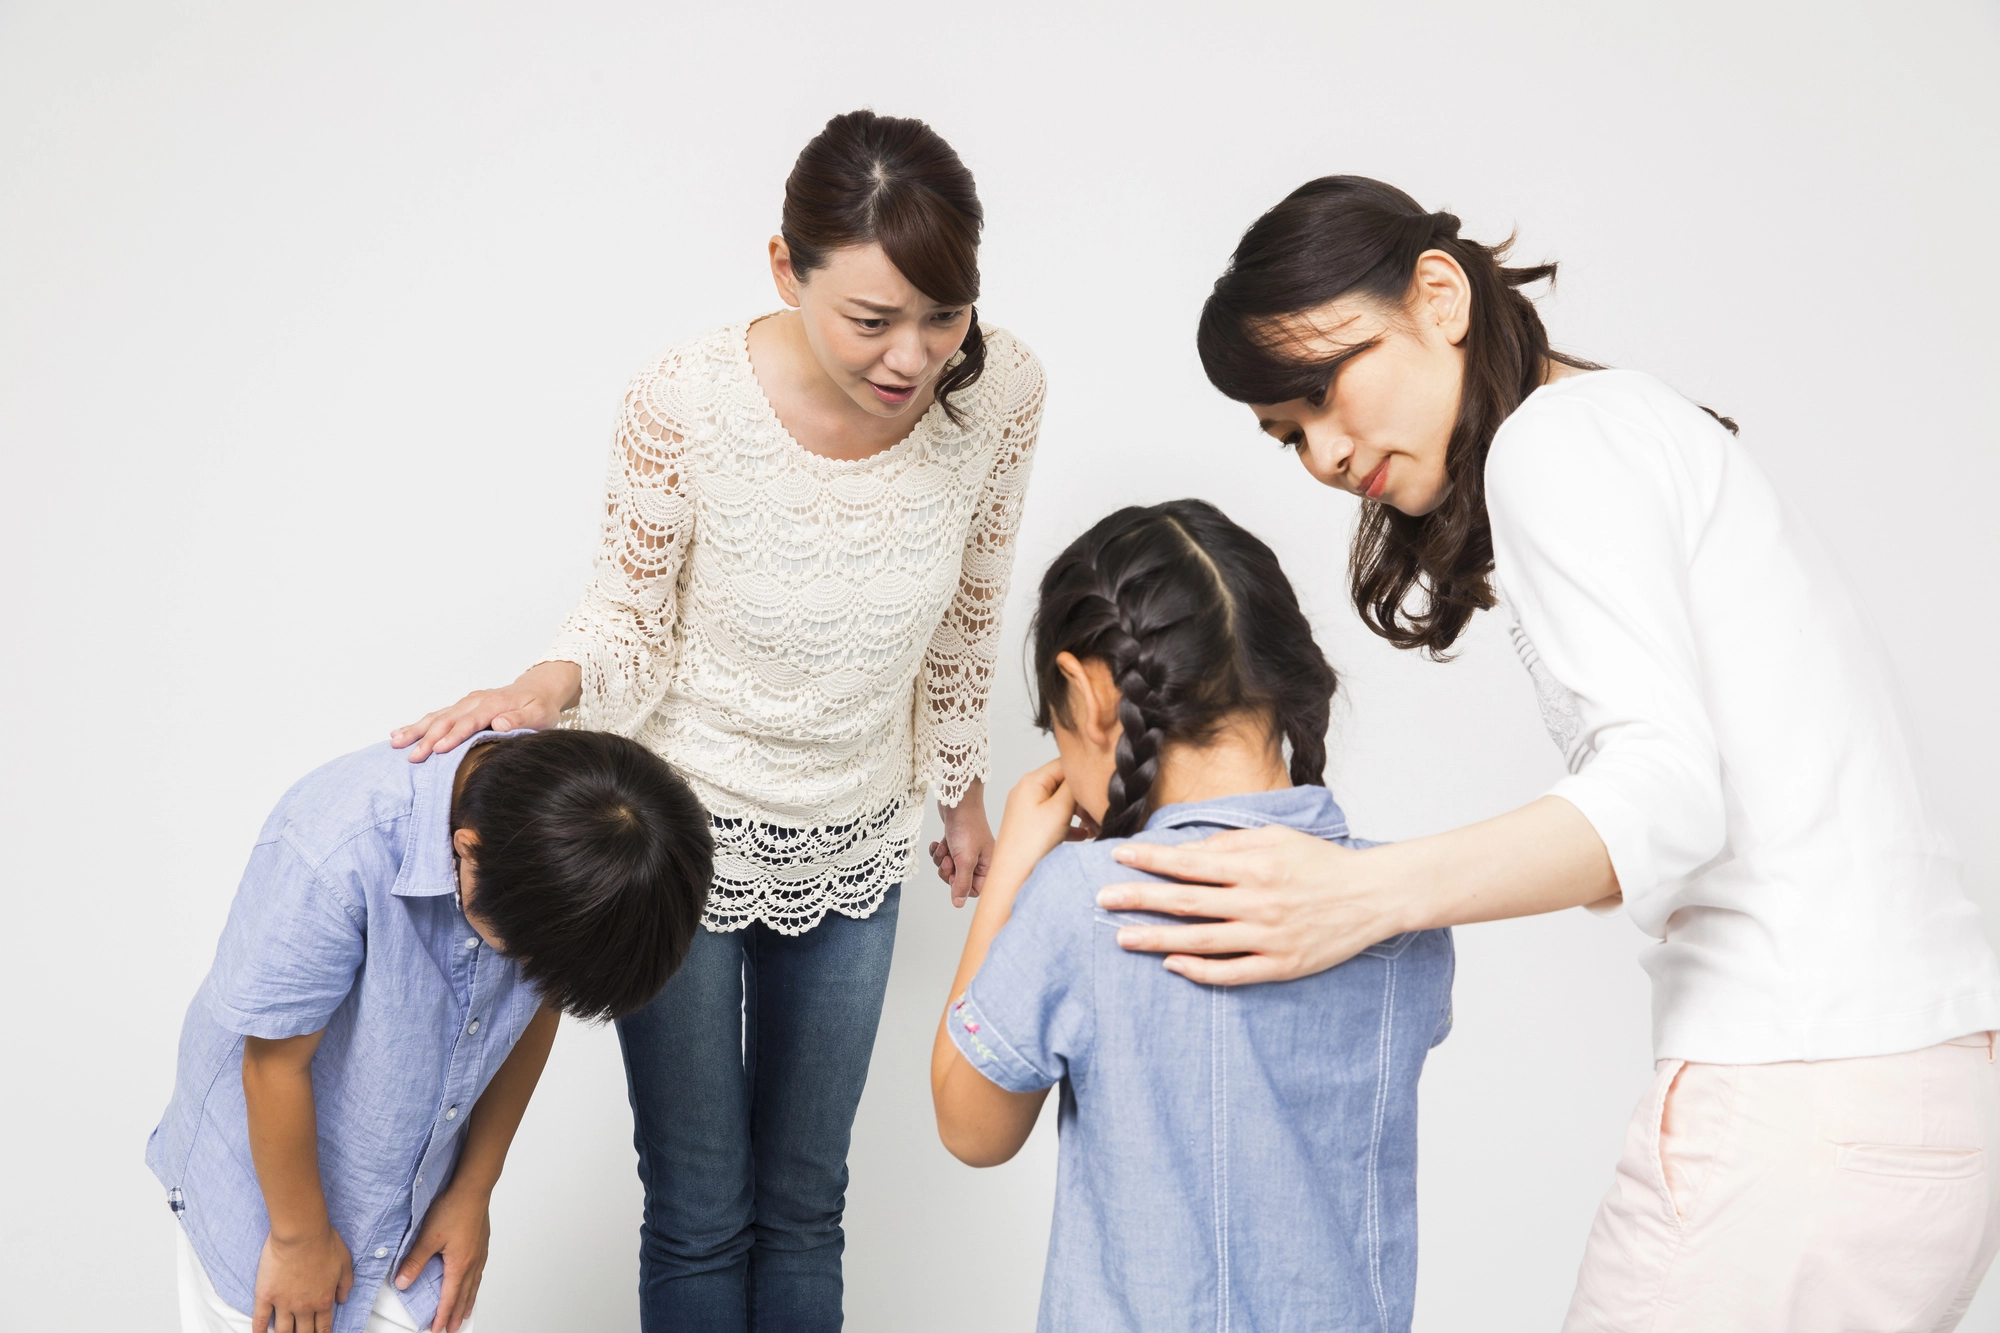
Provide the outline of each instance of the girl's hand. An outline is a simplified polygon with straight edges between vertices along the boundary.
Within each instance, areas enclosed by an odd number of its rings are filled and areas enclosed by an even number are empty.
[[[351,1255],[338,1233],[329,1223],[322,1231],[284,1243],[268,1234],[258,1264],[254,1290],[253,1333],[331,1333],[335,1305],[345,1302],[353,1282]]]
[[[406,1290],[434,1255],[442,1255],[444,1267],[443,1284],[439,1304],[431,1327],[434,1333],[455,1333],[472,1313],[488,1255],[490,1236],[489,1196],[483,1189],[447,1187],[431,1204],[416,1240],[397,1271],[394,1284],[399,1291]]]
[[[1058,758],[1031,771],[1018,781],[1008,795],[996,851],[1030,867],[1062,842],[1096,836],[1096,824],[1077,806],[1063,776],[1062,762]]]
[[[390,732],[392,748],[414,746],[409,757],[412,763],[424,761],[431,753],[448,751],[482,730],[548,729],[556,725],[564,708],[574,702],[580,692],[581,668],[570,662],[544,662],[523,673],[512,686],[472,692],[450,707],[428,713],[416,722]]]
[[[956,807],[938,806],[945,825],[945,838],[931,844],[929,851],[941,879],[950,886],[953,907],[962,907],[968,899],[980,896],[991,862],[996,841],[985,813],[983,781],[974,780]]]

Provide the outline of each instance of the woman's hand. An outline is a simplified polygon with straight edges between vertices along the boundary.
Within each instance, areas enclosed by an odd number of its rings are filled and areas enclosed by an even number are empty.
[[[303,1236],[280,1242],[275,1235],[267,1235],[255,1277],[253,1333],[331,1333],[335,1306],[346,1301],[353,1283],[352,1257],[338,1233],[329,1223]]]
[[[411,762],[421,762],[434,752],[446,752],[483,730],[548,729],[555,726],[565,708],[573,706],[580,694],[581,670],[576,663],[553,661],[540,663],[523,673],[510,687],[474,691],[447,709],[430,712],[413,724],[395,729],[389,736],[394,749],[414,745],[409,757]]]
[[[1114,852],[1120,863],[1185,882],[1111,884],[1098,893],[1097,904],[1109,910],[1138,910],[1215,919],[1186,926],[1123,926],[1117,942],[1129,950],[1168,953],[1164,966],[1195,981],[1210,984],[1237,984],[1291,979],[1325,970],[1404,928],[1370,883],[1363,863],[1369,855],[1281,825],[1219,833],[1201,841],[1169,846],[1139,842],[1125,842]],[[1209,958],[1207,954],[1239,954],[1239,958]]]
[[[929,851],[941,880],[950,886],[953,907],[962,907],[968,899],[979,897],[990,869],[995,842],[985,811],[983,781],[975,779],[969,786],[956,807],[938,806],[945,825],[945,837],[929,845]]]
[[[488,1255],[491,1229],[489,1208],[490,1194],[476,1187],[463,1187],[456,1181],[432,1202],[416,1240],[396,1272],[395,1285],[399,1291],[407,1289],[434,1255],[442,1255],[444,1268],[442,1292],[432,1326],[433,1333],[455,1333],[472,1313]]]
[[[1214,919],[1184,926],[1129,926],[1117,934],[1121,947],[1168,954],[1164,966],[1199,983],[1227,985],[1293,979],[1333,967],[1373,944],[1406,931],[1516,917],[1617,901],[1621,888],[1604,843],[1579,809],[1560,797],[1546,796],[1516,811],[1447,833],[1363,850],[1345,848],[1296,830],[1275,826],[1227,832],[1176,847],[1127,841],[1114,852],[1122,864],[1184,882],[1132,882],[1106,886],[1096,897],[1100,907]]]

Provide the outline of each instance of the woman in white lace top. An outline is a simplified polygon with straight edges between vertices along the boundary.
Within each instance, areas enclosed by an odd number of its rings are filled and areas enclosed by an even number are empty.
[[[772,270],[789,310],[688,340],[640,373],[627,391],[614,442],[596,574],[543,660],[507,689],[482,691],[393,735],[417,760],[485,728],[570,724],[631,734],[675,764],[710,809],[717,850],[705,925],[683,969],[648,1009],[620,1023],[646,1193],[641,1289],[645,1330],[837,1329],[845,1157],[885,991],[900,882],[907,876],[927,788],[935,789],[947,828],[932,854],[957,903],[975,893],[993,842],[983,809],[987,719],[1002,604],[1044,396],[1040,363],[1017,339],[976,323],[978,203],[969,171],[924,123],[857,112],[835,118],[802,154],[787,185],[783,233],[771,242]]]

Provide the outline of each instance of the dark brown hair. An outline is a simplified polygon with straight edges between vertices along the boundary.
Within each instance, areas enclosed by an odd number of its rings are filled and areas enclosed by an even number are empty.
[[[466,755],[451,809],[450,827],[475,832],[473,911],[499,935],[505,953],[550,1003],[580,1020],[611,1019],[633,1012],[652,1001],[683,962],[696,934],[711,881],[713,852],[709,818],[688,785],[661,759],[627,737],[588,730],[554,730],[487,740]]]
[[[1206,501],[1186,499],[1111,513],[1070,545],[1045,572],[1030,636],[1034,649],[1038,725],[1046,731],[1057,717],[1068,723],[1067,681],[1055,663],[1060,652],[1105,662],[1119,690],[1121,727],[1102,835],[1128,837],[1142,829],[1153,810],[1161,747],[1171,741],[1202,743],[1231,716],[1250,708],[1267,713],[1275,736],[1290,746],[1289,773],[1295,785],[1323,785],[1327,734],[1338,677],[1319,649],[1289,581],[1270,548]]]
[[[1346,349],[1332,358],[1301,356],[1284,322],[1346,296],[1361,296],[1400,312],[1408,300],[1418,259],[1427,250],[1443,251],[1458,262],[1471,284],[1471,305],[1459,409],[1444,459],[1449,487],[1437,509],[1418,518],[1382,503],[1364,503],[1351,554],[1351,596],[1365,624],[1390,643],[1443,657],[1477,610],[1493,606],[1493,549],[1482,480],[1488,451],[1501,424],[1542,381],[1549,361],[1590,369],[1594,365],[1551,350],[1546,330],[1531,300],[1518,289],[1557,276],[1554,262],[1516,268],[1504,264],[1512,238],[1492,247],[1461,237],[1456,215],[1428,212],[1403,191],[1366,177],[1332,176],[1311,181],[1290,194],[1248,229],[1202,310],[1196,344],[1209,379],[1227,396],[1246,403],[1273,404],[1323,394]]]
[[[984,217],[973,177],[950,145],[921,119],[880,116],[866,109],[835,116],[801,152],[786,183],[781,230],[797,274],[802,277],[825,264],[830,250],[876,242],[899,271],[925,295],[942,304],[972,307],[979,294],[978,248]],[[942,372],[934,393],[953,423],[962,420],[949,395],[976,383],[984,367],[985,347],[976,308],[971,308],[960,357]]]

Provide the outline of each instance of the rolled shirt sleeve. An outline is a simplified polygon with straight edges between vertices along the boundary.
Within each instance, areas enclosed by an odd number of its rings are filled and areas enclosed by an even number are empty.
[[[1093,1027],[1092,922],[1091,888],[1076,875],[1073,851],[1061,847],[1047,856],[1021,889],[1007,924],[1000,931],[968,989],[951,1004],[946,1031],[970,1065],[997,1086],[1011,1092],[1034,1092],[1059,1082],[1076,1062],[1086,1057]]]
[[[353,989],[366,948],[365,911],[342,902],[339,894],[282,834],[256,845],[224,928],[205,993],[212,1018],[225,1029],[251,1038],[278,1039],[318,1032]]]
[[[1550,790],[1583,812],[1608,849],[1627,907],[1677,884],[1723,849],[1727,828],[1719,749],[1706,706],[1699,653],[1689,603],[1689,564],[1701,534],[1701,485],[1658,425],[1577,399],[1560,397],[1510,421],[1496,438],[1485,473],[1497,578],[1543,666],[1575,699],[1578,724],[1564,754],[1571,774]]]

